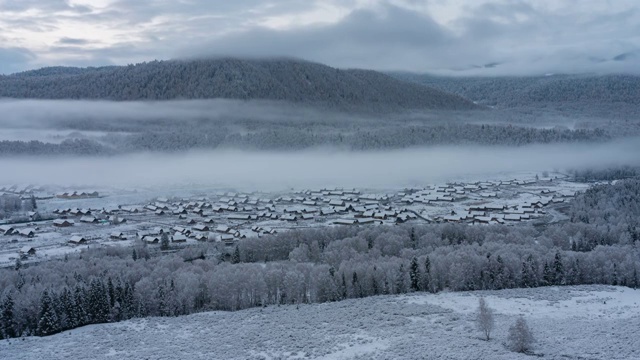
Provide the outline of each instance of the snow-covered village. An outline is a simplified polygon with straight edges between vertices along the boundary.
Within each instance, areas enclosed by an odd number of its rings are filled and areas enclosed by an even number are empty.
[[[390,191],[361,190],[352,188],[310,189],[276,193],[217,191],[204,192],[188,191],[192,194],[154,196],[152,191],[140,189],[66,190],[30,185],[12,185],[0,186],[5,203],[17,198],[29,211],[15,213],[0,226],[0,266],[11,267],[17,262],[36,262],[93,247],[128,246],[144,245],[160,247],[163,239],[175,249],[203,242],[217,243],[230,252],[239,240],[249,237],[264,237],[287,231],[332,226],[366,226],[408,224],[453,223],[476,225],[510,225],[529,221],[538,223],[557,222],[567,218],[567,202],[580,192],[588,188],[589,184],[568,180],[566,175],[546,173],[547,178],[529,174],[519,179],[451,183]]]

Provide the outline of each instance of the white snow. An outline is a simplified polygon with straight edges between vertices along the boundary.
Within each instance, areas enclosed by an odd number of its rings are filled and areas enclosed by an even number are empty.
[[[232,312],[210,312],[175,318],[158,318],[138,319],[112,324],[92,325],[43,338],[32,337],[0,341],[0,358],[13,359],[234,359],[528,359],[533,357],[509,352],[504,345],[508,328],[520,314],[524,315],[536,339],[534,353],[547,359],[640,359],[640,290],[607,286],[577,286],[493,291],[429,294],[421,293],[399,296],[382,296],[324,304],[276,306]],[[474,324],[474,313],[479,297],[484,297],[495,311],[496,328],[490,341],[483,341]]]

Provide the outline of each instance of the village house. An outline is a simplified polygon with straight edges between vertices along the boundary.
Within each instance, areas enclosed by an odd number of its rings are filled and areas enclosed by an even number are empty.
[[[32,256],[36,254],[36,248],[31,246],[23,246],[19,251],[19,252],[21,255]]]
[[[358,222],[357,221],[356,219],[338,219],[332,222],[335,224],[338,225],[354,225]]]
[[[69,227],[74,225],[74,221],[65,219],[57,219],[53,221],[53,226],[58,227]]]
[[[73,245],[79,245],[84,244],[88,241],[83,236],[77,235],[73,235],[68,242]]]
[[[80,222],[87,223],[97,223],[98,221],[98,219],[93,216],[84,216],[80,218]]]
[[[0,225],[0,234],[8,236],[9,235],[13,235],[15,230],[14,229],[13,227],[6,225]]]
[[[186,236],[183,234],[179,233],[175,233],[172,238],[172,242],[177,243],[183,243],[187,241],[187,236]]]
[[[198,224],[192,227],[194,231],[207,232],[210,230],[208,226],[203,224]]]
[[[26,228],[18,230],[18,234],[25,237],[29,238],[33,238],[35,235],[35,230],[31,228]]]
[[[110,238],[113,240],[126,240],[126,236],[121,232],[114,232],[110,234]]]
[[[142,238],[142,241],[148,244],[157,244],[159,243],[161,239],[159,236],[155,235],[147,235]]]

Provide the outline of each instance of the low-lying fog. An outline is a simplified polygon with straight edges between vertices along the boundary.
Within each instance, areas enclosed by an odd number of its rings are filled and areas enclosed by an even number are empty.
[[[640,166],[640,139],[634,138],[609,143],[570,145],[540,145],[514,148],[500,147],[439,147],[378,152],[355,152],[320,150],[290,153],[278,152],[211,151],[176,154],[143,154],[111,157],[51,158],[0,158],[0,184],[26,183],[47,184],[64,186],[79,185],[104,186],[158,186],[163,187],[195,185],[252,190],[277,190],[326,187],[397,188],[464,178],[494,178],[517,172],[563,171],[567,169],[596,168],[617,165]]]

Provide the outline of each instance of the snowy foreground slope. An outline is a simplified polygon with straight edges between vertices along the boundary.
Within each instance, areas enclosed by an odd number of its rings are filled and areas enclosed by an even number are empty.
[[[210,312],[175,318],[159,318],[139,319],[113,324],[93,325],[44,338],[29,338],[0,341],[0,358],[5,359],[479,359],[523,359],[531,357],[509,352],[504,346],[507,330],[520,314],[524,315],[536,338],[535,353],[547,359],[640,359],[640,290],[607,286],[578,286],[510,290],[372,297],[335,303],[273,307],[235,312]],[[496,329],[490,342],[483,341],[475,327],[474,314],[480,296],[484,296],[496,313]]]

